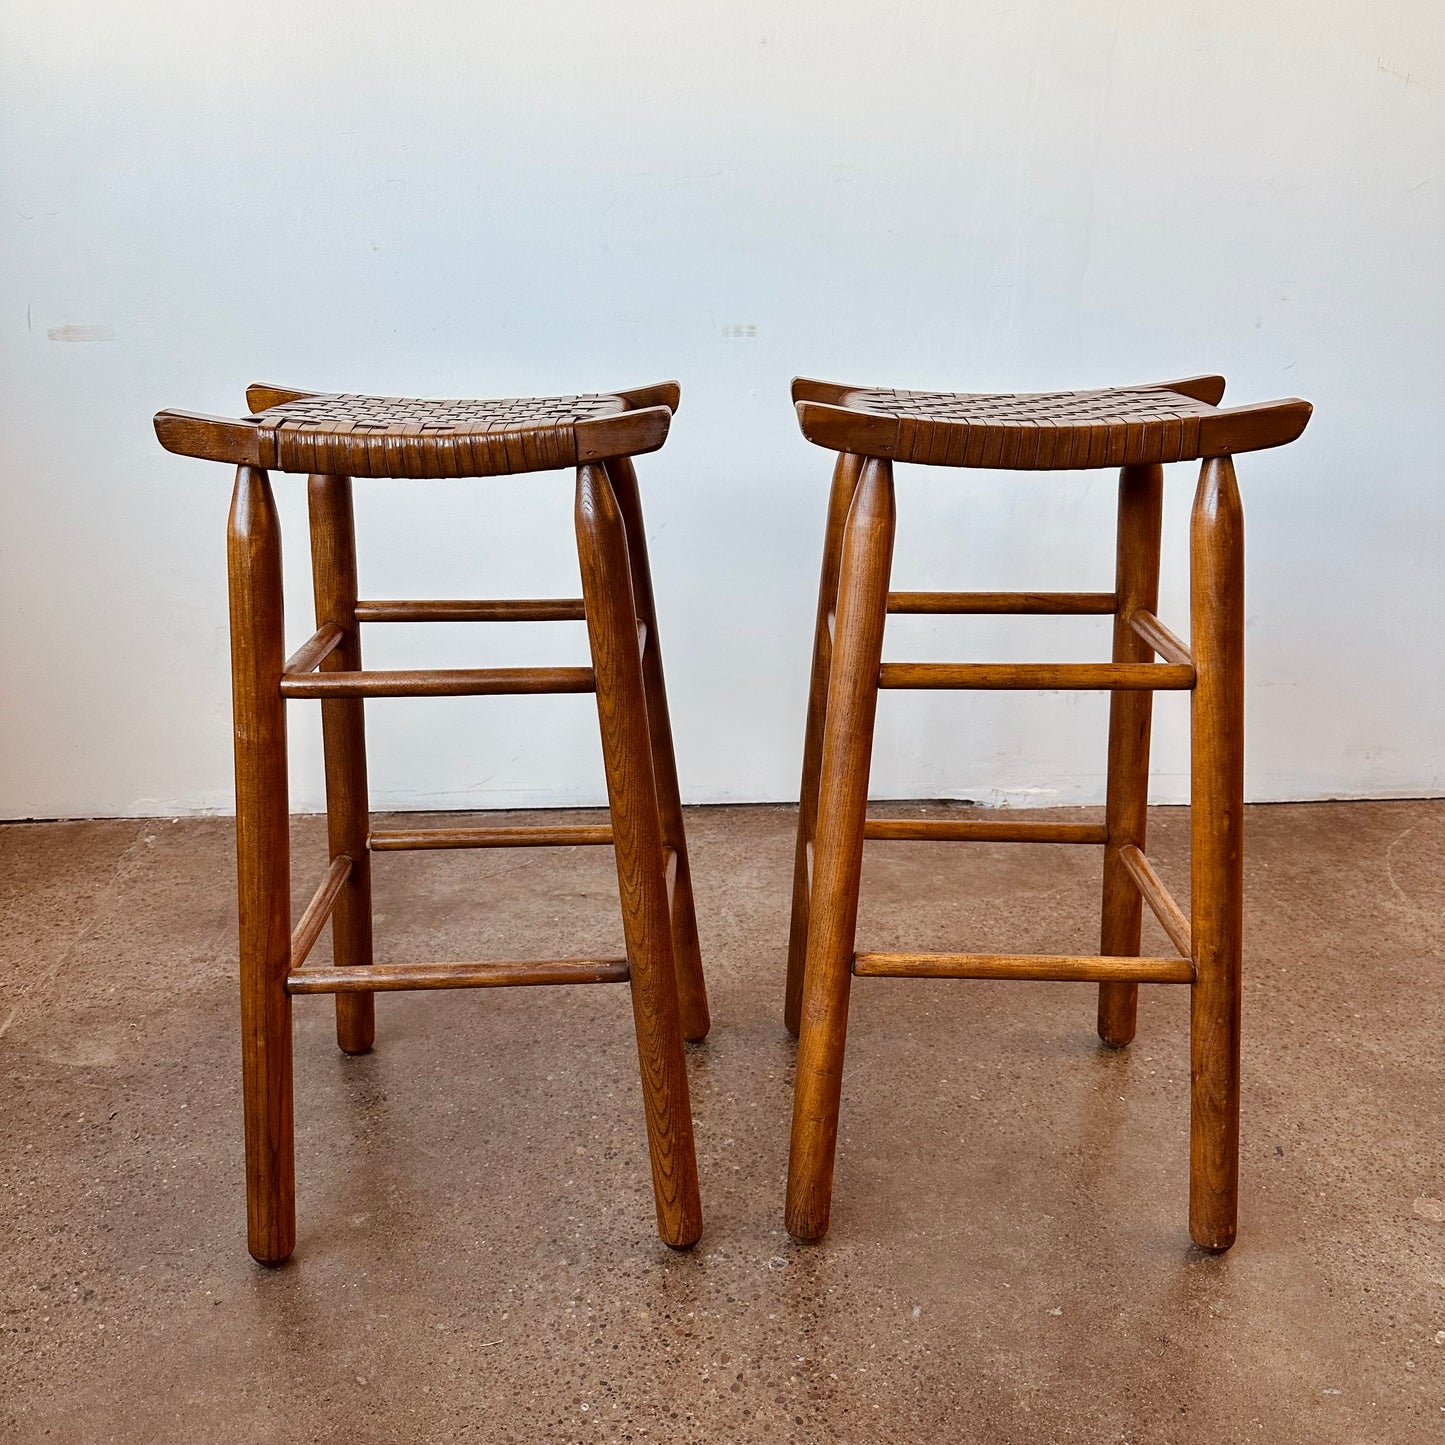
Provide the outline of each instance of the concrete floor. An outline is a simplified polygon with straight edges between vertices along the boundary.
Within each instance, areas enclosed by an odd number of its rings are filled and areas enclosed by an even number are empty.
[[[1242,1228],[1231,1254],[1207,1258],[1187,1241],[1187,1002],[1184,989],[1145,988],[1137,1044],[1117,1055],[1095,1045],[1090,986],[866,980],[855,985],[832,1232],[821,1246],[797,1247],[781,1228],[793,1047],[780,1022],[794,814],[782,808],[696,809],[688,818],[715,1029],[689,1053],[707,1233],[692,1253],[674,1254],[656,1241],[626,990],[599,988],[383,996],[376,1052],[352,1059],[336,1052],[326,998],[296,1002],[299,1247],[288,1267],[266,1271],[245,1254],[230,824],[221,820],[81,822],[0,828],[0,1433],[3,1441],[508,1441],[1403,1442],[1445,1440],[1445,979],[1445,803],[1257,807],[1250,812]],[[384,856],[376,859],[379,957],[397,960],[621,952],[609,849]],[[1092,952],[1097,849],[869,844],[860,945]],[[1186,891],[1187,814],[1160,810],[1149,848],[1166,879]],[[298,903],[322,870],[325,834],[317,819],[296,820]]]

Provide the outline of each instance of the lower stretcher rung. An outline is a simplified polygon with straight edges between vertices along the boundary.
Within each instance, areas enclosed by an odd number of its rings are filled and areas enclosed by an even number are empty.
[[[950,614],[1075,615],[1105,615],[1115,613],[1117,601],[1116,593],[1015,592],[889,592],[886,610],[891,614],[945,615]]]
[[[1048,980],[1056,981],[1193,983],[1195,974],[1190,960],[1182,958],[916,953],[861,953],[855,956],[853,971],[856,976],[930,978]]]
[[[358,600],[354,617],[361,622],[497,622],[585,620],[585,606],[582,598],[561,599],[409,600]]]
[[[631,975],[626,958],[421,964],[379,964],[362,967],[321,968],[288,974],[285,990],[292,995],[412,990],[627,982]]]
[[[1058,824],[1005,820],[890,819],[871,818],[865,821],[865,839],[883,841],[939,841],[1028,842],[1068,844],[1104,844],[1108,839],[1105,825]]]
[[[608,845],[614,841],[610,824],[598,825],[566,825],[523,827],[496,827],[373,831],[367,844],[372,852],[387,851],[507,847],[594,846]]]
[[[280,692],[286,698],[484,696],[492,695],[583,693],[596,691],[595,676],[591,667],[509,668],[390,671],[338,671],[302,674],[288,673],[281,677]]]
[[[1162,663],[1018,663],[998,664],[910,663],[881,663],[878,686],[887,689],[959,690],[1189,690],[1195,686],[1195,669],[1191,666]]]

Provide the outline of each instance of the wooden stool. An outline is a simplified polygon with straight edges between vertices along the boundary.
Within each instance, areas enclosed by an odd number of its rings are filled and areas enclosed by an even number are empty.
[[[1243,529],[1232,454],[1285,444],[1301,434],[1312,408],[1298,399],[1221,411],[1222,377],[1093,392],[993,396],[863,389],[799,379],[792,390],[804,436],[838,453],[826,529],[805,744],[788,971],[786,1025],[799,1034],[786,1223],[799,1240],[819,1239],[828,1227],[851,976],[1084,980],[1099,982],[1098,1034],[1116,1048],[1133,1039],[1139,982],[1191,985],[1191,1234],[1207,1250],[1226,1250],[1235,1238],[1237,1214],[1243,783]],[[1111,693],[1105,825],[868,820],[865,809],[878,689],[1110,689]],[[892,462],[1029,471],[1121,467],[1116,584],[1110,593],[890,593],[889,583],[895,520]],[[1101,955],[1089,957],[854,952],[864,839],[1021,841],[1104,845]],[[1104,614],[1115,617],[1111,663],[1032,665],[882,663],[882,641],[887,613]],[[1192,919],[1169,896],[1144,854],[1152,690],[1192,689]],[[1203,459],[1191,529],[1192,650],[1157,618],[1163,462]],[[1140,958],[1141,899],[1149,904],[1182,957]]]
[[[672,383],[610,395],[498,401],[435,401],[311,393],[257,384],[247,391],[253,414],[237,421],[162,411],[154,425],[168,451],[238,465],[228,535],[236,778],[243,1067],[249,1250],[258,1261],[277,1264],[295,1244],[291,996],[334,992],[339,1045],[349,1053],[366,1052],[374,1041],[374,991],[574,983],[630,982],[660,1237],[679,1249],[698,1240],[702,1226],[683,1039],[702,1039],[709,1023],[642,515],[631,456],[662,447],[679,388]],[[363,698],[596,692],[611,815],[610,826],[371,831],[368,813]],[[369,852],[395,849],[615,844],[626,958],[426,965],[373,964]],[[483,601],[358,601],[350,477],[478,477],[577,467],[576,522],[582,599]],[[594,666],[380,672],[360,670],[359,622],[586,620]],[[285,703],[290,698],[321,698],[331,868],[295,928],[291,929]],[[281,543],[267,469],[307,474],[317,630],[289,659],[284,658]],[[335,968],[302,970],[328,915],[333,921]]]

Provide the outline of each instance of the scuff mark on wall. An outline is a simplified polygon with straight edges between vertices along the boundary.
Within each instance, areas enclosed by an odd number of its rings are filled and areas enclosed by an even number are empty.
[[[116,339],[114,330],[110,326],[100,325],[80,325],[67,324],[46,329],[49,341],[67,343],[112,341]]]

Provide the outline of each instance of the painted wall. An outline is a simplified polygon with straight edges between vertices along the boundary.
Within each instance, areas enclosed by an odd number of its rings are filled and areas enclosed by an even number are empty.
[[[1318,405],[1302,443],[1240,463],[1249,528],[1249,793],[1259,799],[1434,793],[1445,774],[1445,498],[1441,483],[1445,326],[1441,168],[1445,155],[1445,11],[1436,0],[1029,0],[1001,6],[942,0],[681,6],[633,0],[387,5],[308,0],[223,7],[124,0],[5,5],[0,47],[0,461],[0,815],[39,816],[227,810],[231,804],[223,541],[230,480],[225,468],[161,454],[149,424],[159,406],[235,414],[248,380],[426,395],[547,394],[681,378],[685,401],[667,450],[641,467],[684,790],[693,801],[795,798],[828,457],[800,440],[786,395],[790,375],[977,391],[1089,386],[1223,370],[1236,402],[1300,394]],[[1109,475],[1022,477],[904,469],[895,581],[900,588],[1109,587],[1114,481]],[[443,484],[358,483],[363,593],[375,596],[547,595],[577,586],[568,477]],[[874,792],[1016,803],[1089,802],[1102,797],[1105,701],[1089,695],[892,695],[883,699]],[[602,799],[591,699],[372,703],[371,769],[376,806],[477,807]],[[892,658],[1088,658],[1108,648],[1105,619],[900,619],[889,637]],[[379,666],[585,661],[580,626],[370,629],[367,661]],[[1163,614],[1182,628],[1190,468],[1169,473]],[[291,642],[310,633],[302,481],[276,478],[288,536]],[[1156,798],[1184,796],[1187,703],[1159,700]],[[293,708],[296,806],[321,801],[315,704]]]

